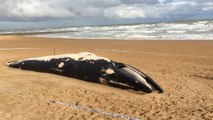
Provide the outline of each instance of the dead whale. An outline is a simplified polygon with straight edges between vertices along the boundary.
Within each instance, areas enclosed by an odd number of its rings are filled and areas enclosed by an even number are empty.
[[[33,58],[26,59],[22,60],[8,62],[7,64],[9,67],[18,68],[22,70],[30,70],[34,71],[52,73],[84,80],[106,84],[116,83],[120,84],[127,85],[138,90],[141,90],[145,92],[150,93],[154,90],[156,90],[160,92],[158,93],[163,93],[164,91],[154,80],[144,73],[134,67],[133,66],[118,62],[110,60],[110,59],[104,57],[96,56],[95,54],[87,52],[80,52],[82,53],[74,54],[67,54],[48,56]]]

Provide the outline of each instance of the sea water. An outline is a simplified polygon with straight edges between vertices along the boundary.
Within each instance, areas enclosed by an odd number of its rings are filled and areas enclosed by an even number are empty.
[[[58,28],[52,28],[34,29],[18,30],[14,30],[0,31],[0,34],[28,34],[38,37],[60,38],[74,38],[101,39],[115,39],[128,40],[132,39],[139,40],[147,40],[152,39],[163,40],[167,39],[172,40],[213,40],[213,20],[203,20],[201,21],[190,21],[174,22],[170,22],[148,23],[139,24],[117,25],[113,25],[91,26],[70,27]]]

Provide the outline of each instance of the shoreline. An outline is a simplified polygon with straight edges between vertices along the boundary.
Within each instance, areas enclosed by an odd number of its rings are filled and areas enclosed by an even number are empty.
[[[28,34],[25,33],[21,34],[0,34],[0,37],[9,36],[27,37],[36,38],[42,38],[57,39],[62,39],[77,40],[110,40],[125,41],[213,41],[213,38],[209,39],[183,39],[185,38],[181,39],[177,39],[165,38],[87,38],[81,37],[83,38],[77,37],[69,37],[71,38],[67,37],[68,38],[64,37],[53,37],[39,36],[36,35],[42,35],[44,34],[42,33],[43,34],[39,33],[30,33]],[[62,32],[55,32],[58,33],[64,33]],[[45,34],[49,34],[48,32],[46,33],[44,33]],[[55,34],[53,33],[52,33],[50,34]]]

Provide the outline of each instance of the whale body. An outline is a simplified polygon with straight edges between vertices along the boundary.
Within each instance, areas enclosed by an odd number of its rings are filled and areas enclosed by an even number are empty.
[[[74,54],[67,54],[48,56],[34,58],[30,58],[16,61],[12,61],[7,63],[7,66],[20,69],[23,70],[30,70],[40,72],[44,72],[57,74],[65,76],[79,79],[84,80],[105,84],[118,83],[118,84],[127,85],[135,89],[144,91],[145,92],[150,93],[154,90],[156,90],[160,92],[158,93],[163,93],[164,91],[153,79],[144,73],[134,67],[130,65],[114,61],[107,58],[98,56],[92,53],[86,52],[80,52],[82,53]]]

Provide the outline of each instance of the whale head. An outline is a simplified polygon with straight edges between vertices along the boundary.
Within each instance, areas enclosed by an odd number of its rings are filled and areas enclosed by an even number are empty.
[[[120,63],[116,63],[114,64],[115,68],[114,67],[115,74],[118,80],[128,84],[129,85],[133,86],[137,89],[139,89],[148,93],[154,92],[152,91],[155,90],[159,91],[159,93],[163,93],[164,91],[154,80],[144,73],[137,69],[132,66],[126,64]]]

